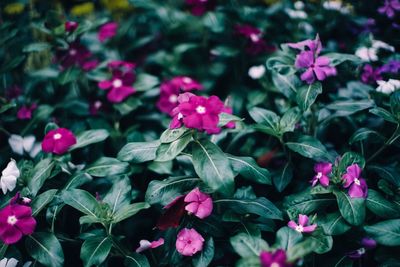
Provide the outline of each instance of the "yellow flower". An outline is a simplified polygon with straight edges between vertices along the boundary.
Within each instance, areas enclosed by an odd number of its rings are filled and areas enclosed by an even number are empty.
[[[85,2],[87,3],[81,3],[83,4],[76,5],[71,8],[71,14],[75,15],[76,16],[82,16],[87,15],[93,12],[94,8],[94,4],[90,2]]]
[[[128,0],[101,0],[101,2],[108,10],[113,11],[121,11],[128,10],[132,8],[132,6],[130,5]]]
[[[21,3],[11,3],[7,5],[6,5],[4,9],[4,12],[9,15],[19,14],[23,12],[25,5]]]

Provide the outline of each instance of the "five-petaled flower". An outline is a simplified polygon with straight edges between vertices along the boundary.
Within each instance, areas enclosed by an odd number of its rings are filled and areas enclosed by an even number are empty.
[[[260,254],[260,259],[261,267],[288,267],[292,266],[291,264],[287,262],[287,258],[285,250],[279,249],[273,252],[262,251]]]
[[[384,5],[380,7],[379,6],[378,12],[382,14],[386,14],[387,17],[392,18],[394,17],[396,12],[399,11],[400,11],[400,4],[399,0],[385,0]]]
[[[0,186],[3,192],[3,194],[6,194],[8,190],[9,191],[11,192],[15,189],[17,181],[20,175],[20,172],[18,168],[14,159],[11,159],[4,170],[3,169],[2,174],[0,180]]]
[[[332,164],[327,162],[320,162],[322,163],[317,163],[314,167],[314,172],[315,170],[316,174],[311,181],[312,185],[313,186],[314,186],[319,182],[322,186],[326,187],[329,186],[329,176],[327,176],[331,173],[332,169]]]
[[[98,32],[98,40],[99,38],[100,42],[104,42],[109,39],[113,37],[117,34],[118,27],[118,23],[114,22],[110,22],[101,26]]]
[[[204,239],[195,229],[191,229],[185,228],[178,233],[176,243],[176,248],[179,253],[184,256],[192,256],[203,249]]]
[[[163,238],[159,238],[158,240],[150,242],[151,241],[145,240],[140,240],[140,245],[136,250],[137,253],[143,252],[144,251],[150,249],[156,248],[164,244],[164,240]]]
[[[345,183],[343,184],[344,188],[349,188],[348,192],[350,197],[353,198],[366,198],[368,193],[368,189],[366,181],[362,178],[360,177],[362,170],[359,166],[358,164],[353,164],[348,167],[347,166],[346,172],[342,177]]]
[[[317,228],[317,224],[313,224],[309,225],[309,218],[307,215],[299,214],[298,219],[298,224],[294,221],[292,220],[288,222],[288,226],[293,229],[300,233],[310,233],[312,232]]]
[[[185,203],[189,203],[185,206],[185,210],[192,214],[201,219],[203,219],[207,217],[212,213],[213,207],[213,202],[210,196],[202,192],[197,187],[194,189],[185,196],[184,201]]]
[[[23,106],[18,110],[17,114],[17,118],[21,120],[25,120],[33,118],[32,117],[32,113],[37,107],[38,106],[34,103],[29,106]]]
[[[96,59],[92,59],[92,53],[83,45],[77,40],[69,44],[68,49],[59,49],[56,51],[55,60],[60,64],[62,69],[65,69],[70,67],[75,66],[79,67],[86,71],[94,69],[98,63]]]
[[[47,133],[42,142],[42,149],[44,152],[57,154],[59,155],[63,154],[68,151],[69,148],[77,142],[76,139],[75,135],[69,130],[65,128],[59,128],[52,130]]]

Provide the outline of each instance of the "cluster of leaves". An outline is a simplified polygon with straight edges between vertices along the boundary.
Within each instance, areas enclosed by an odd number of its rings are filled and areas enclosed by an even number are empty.
[[[4,167],[11,157],[16,159],[22,174],[17,183],[21,195],[31,198],[33,215],[39,221],[35,232],[16,245],[10,246],[0,243],[0,259],[13,257],[23,261],[32,260],[46,266],[92,265],[113,266],[209,266],[260,266],[260,251],[285,250],[289,261],[302,266],[350,266],[354,263],[370,262],[374,265],[395,266],[400,260],[395,252],[400,246],[400,171],[398,164],[400,128],[400,91],[388,96],[376,92],[372,86],[359,82],[361,60],[353,53],[368,37],[360,29],[368,16],[377,17],[376,36],[398,48],[400,44],[394,37],[397,32],[386,31],[388,23],[376,11],[379,5],[351,2],[353,14],[323,9],[321,3],[306,3],[307,19],[289,18],[287,10],[294,9],[292,1],[223,1],[201,16],[193,16],[182,1],[131,0],[122,8],[112,9],[108,0],[97,3],[88,15],[76,14],[83,4],[46,1],[20,1],[24,8],[19,14],[1,13],[0,28],[0,166]],[[211,136],[188,128],[167,129],[171,118],[157,109],[156,105],[162,81],[180,75],[194,77],[206,87],[202,94],[214,94],[227,99],[235,115],[220,113],[220,126],[234,120],[236,127]],[[326,55],[339,72],[337,76],[309,84],[302,81],[295,65],[296,51],[280,44],[314,38],[318,32],[325,46]],[[196,187],[212,196],[214,207],[212,215],[202,220],[190,215],[184,217],[179,228],[162,231],[154,229],[165,205]],[[7,140],[11,134],[35,136],[37,141],[58,125],[69,129],[77,135],[77,143],[61,156],[41,152],[35,157],[14,154]],[[137,62],[135,93],[119,104],[110,104],[96,83],[110,77],[105,65],[111,60]],[[54,58],[57,52],[79,39],[101,63],[94,69],[87,72],[78,66],[61,68]],[[277,51],[251,55],[245,53],[246,40],[237,36],[234,29],[237,24],[250,24],[264,31],[266,40],[277,47]],[[194,227],[205,239],[204,249],[192,257],[183,257],[175,249],[176,234],[182,227]],[[369,188],[367,198],[350,198],[341,178],[347,167],[356,163],[361,167]],[[310,186],[314,164],[321,161],[334,164],[330,187]],[[319,226],[312,234],[302,234],[286,226],[289,220],[297,220],[298,214],[306,214]],[[100,43],[95,36],[99,26],[111,20],[119,21],[118,34],[106,43]],[[345,255],[360,248],[360,240],[367,236],[374,239],[379,246],[361,259],[353,260]],[[165,239],[164,245],[149,252],[135,253],[141,239],[155,240],[161,236]],[[19,107],[30,103],[38,104],[30,120],[19,120],[16,115]],[[267,69],[265,75],[256,81],[248,77],[248,68],[263,64]],[[64,24],[67,20],[79,21],[79,27],[71,34],[65,31]],[[15,84],[24,89],[20,96],[10,99],[7,94]],[[91,103],[99,99],[103,105],[96,115],[90,112]],[[14,194],[9,193],[0,197],[0,208],[5,207]],[[15,1],[6,0],[0,6],[10,4]],[[399,54],[390,57],[398,60]]]

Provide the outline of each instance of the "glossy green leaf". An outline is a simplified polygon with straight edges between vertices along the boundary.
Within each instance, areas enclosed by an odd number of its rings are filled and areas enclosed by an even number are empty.
[[[231,163],[234,172],[239,173],[248,180],[262,184],[271,184],[271,175],[269,171],[267,169],[259,167],[255,160],[253,158],[249,157],[238,157],[227,154],[227,156]]]
[[[54,235],[50,233],[40,232],[36,232],[26,238],[25,243],[28,253],[36,260],[46,266],[54,267],[58,267],[58,266],[62,267],[64,264],[64,256],[62,248],[59,241]]]
[[[266,241],[265,241],[258,236],[253,236],[247,233],[242,232],[230,238],[230,243],[234,249],[236,253],[240,255],[242,257],[248,257],[257,256],[261,253],[260,252],[264,250],[268,250],[269,247]]]
[[[301,136],[296,137],[291,140],[286,142],[285,145],[290,149],[296,152],[305,157],[313,159],[317,161],[333,161],[333,158],[319,140],[311,136],[303,135],[299,135]]]
[[[310,84],[299,88],[297,92],[296,99],[297,102],[301,110],[305,111],[309,109],[310,107],[315,101],[317,99],[318,95],[322,93],[322,87],[321,83],[317,82]]]
[[[368,235],[368,236],[372,238],[380,244],[387,246],[399,246],[400,244],[400,219],[394,219],[392,220],[388,220],[379,222],[373,225],[365,226],[364,228]]]
[[[117,158],[122,161],[128,161],[134,163],[139,163],[154,160],[156,157],[156,152],[159,146],[160,146],[160,142],[161,141],[157,140],[156,141],[144,142],[132,142],[125,145],[119,152]]]
[[[336,191],[338,192],[334,192],[337,198],[337,202],[339,207],[339,210],[344,219],[350,224],[353,225],[361,225],[363,222],[365,218],[365,199],[361,198],[350,198],[350,196],[346,193],[348,192]]]
[[[386,199],[378,192],[372,189],[368,189],[368,196],[366,200],[366,205],[368,209],[378,216],[382,218],[389,219],[399,218],[400,216],[400,206],[397,205],[390,201]]]
[[[111,238],[107,236],[108,237],[92,237],[86,240],[85,241],[82,246],[80,256],[83,262],[85,267],[90,267],[94,265],[98,266],[103,263],[106,259],[111,250],[112,244]]]
[[[40,211],[44,209],[46,205],[50,203],[53,199],[57,192],[57,189],[53,189],[46,191],[34,198],[31,204],[32,212],[32,216],[37,216]]]
[[[35,167],[32,172],[32,176],[28,181],[28,187],[32,195],[35,196],[41,188],[45,182],[50,176],[55,164],[50,157],[45,159],[41,160]]]
[[[80,148],[88,146],[88,145],[96,143],[101,142],[108,138],[109,134],[108,130],[102,129],[98,129],[96,130],[91,130],[85,131],[77,135],[77,143],[69,149],[72,150],[70,151]]]
[[[187,133],[176,140],[169,143],[162,143],[158,148],[156,152],[156,158],[153,160],[163,162],[172,160],[176,158],[186,147],[192,139],[191,133]]]
[[[122,162],[114,158],[106,157],[101,157],[96,161],[86,168],[85,171],[86,172],[91,175],[97,177],[105,177],[120,174],[125,173],[129,171],[129,164],[125,162]]]
[[[193,266],[196,267],[205,267],[209,266],[214,256],[214,243],[213,238],[210,237],[204,244],[203,250],[196,254],[193,258]]]

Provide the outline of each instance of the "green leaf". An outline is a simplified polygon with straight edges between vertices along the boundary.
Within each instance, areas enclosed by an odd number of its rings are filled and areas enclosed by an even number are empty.
[[[113,106],[116,110],[118,110],[120,114],[124,116],[130,113],[138,108],[142,103],[140,99],[134,96],[133,96],[131,97],[130,97],[126,100]]]
[[[106,157],[102,157],[96,161],[85,169],[85,172],[93,176],[98,177],[102,177],[111,176],[128,172],[129,170],[129,164],[125,162],[122,162],[114,158]]]
[[[37,216],[40,211],[49,203],[53,200],[54,197],[57,192],[57,189],[53,189],[46,191],[43,193],[34,198],[34,199],[31,204],[32,211],[32,215],[33,217]]]
[[[72,176],[71,177],[67,183],[64,188],[64,190],[73,189],[71,188],[76,188],[88,182],[92,181],[92,177],[89,174],[85,173],[77,173]]]
[[[150,265],[146,257],[147,256],[142,255],[138,253],[133,253],[130,255],[125,256],[124,266],[131,267],[150,267]]]
[[[365,218],[365,199],[363,198],[350,198],[350,197],[346,192],[338,191],[337,191],[333,193],[336,195],[337,201],[339,208],[339,210],[345,220],[352,225],[356,225],[357,226],[362,224]]]
[[[309,238],[315,240],[316,244],[317,244],[313,251],[318,254],[322,254],[326,253],[332,249],[333,243],[333,238],[330,236],[325,235],[321,233],[317,233],[315,234],[310,236]]]
[[[322,227],[322,230],[323,228],[325,234],[330,235],[340,235],[346,232],[351,229],[351,226],[347,224],[343,217],[342,216],[339,212],[334,212],[336,213],[330,213],[326,215],[322,216],[318,216],[318,226]]]
[[[35,196],[41,188],[46,180],[50,177],[53,168],[55,164],[50,157],[45,159],[41,160],[34,168],[32,172],[32,176],[28,181],[28,187],[32,195]]]
[[[267,59],[266,65],[268,69],[273,71],[277,73],[289,75],[295,73],[295,70],[293,66],[293,58],[292,58],[288,56],[279,56],[275,57],[271,57]]]
[[[170,143],[164,143],[159,146],[156,152],[156,158],[153,160],[156,161],[163,162],[172,160],[176,158],[186,147],[192,139],[192,135],[189,131],[188,133],[182,136],[178,139]]]
[[[263,197],[255,199],[223,199],[215,200],[213,204],[220,205],[224,208],[230,209],[235,212],[239,214],[254,214],[258,215],[263,218],[270,219],[275,219],[282,220],[282,214],[280,210],[270,201]]]
[[[303,135],[299,135],[301,136],[296,137],[292,140],[285,143],[287,147],[305,157],[313,159],[317,161],[334,161],[334,159],[329,153],[319,140],[311,136]]]
[[[40,42],[36,43],[32,43],[28,45],[25,46],[22,51],[26,53],[33,52],[39,52],[50,49],[51,48],[50,44],[43,42]]]
[[[373,225],[367,226],[364,227],[364,228],[368,235],[380,244],[388,246],[399,246],[400,244],[400,219],[392,219],[394,220],[390,220],[382,221]]]
[[[278,191],[278,192],[282,192],[290,182],[292,180],[293,176],[293,168],[291,163],[289,162],[288,162],[281,171],[273,176],[273,181],[274,185]]]
[[[349,61],[355,65],[358,65],[362,63],[361,59],[358,57],[352,54],[336,53],[331,52],[333,53],[328,53],[324,55],[330,59],[330,65],[332,66],[336,66],[346,61]]]
[[[373,100],[369,100],[365,99],[367,100],[360,100],[356,101],[352,100],[337,101],[330,104],[325,107],[328,109],[335,110],[339,112],[340,116],[347,116],[363,110],[368,109],[372,107],[374,107],[375,104]]]
[[[107,257],[110,252],[112,246],[112,242],[110,237],[100,237],[94,236],[96,237],[91,237],[84,242],[82,246],[80,256],[82,260],[85,267],[90,267],[93,265],[97,266],[101,264],[105,261]]]
[[[62,248],[59,242],[55,236],[50,233],[41,232],[38,232],[26,237],[25,243],[27,251],[34,259],[46,266],[54,267],[58,267],[58,266],[62,267],[64,263],[64,256]]]
[[[359,168],[364,168],[365,166],[365,160],[362,156],[357,153],[351,152],[346,152],[342,157],[339,163],[338,169],[338,173],[341,175],[345,173],[348,167],[354,164],[357,164],[361,167]]]
[[[101,208],[97,200],[88,192],[84,190],[78,189],[71,189],[65,191],[62,196],[63,201],[68,205],[78,210],[87,215],[94,216],[92,217],[99,218],[100,210]]]
[[[369,112],[380,117],[389,122],[397,124],[398,122],[395,116],[393,115],[388,111],[387,110],[380,107],[377,107],[370,109]]]
[[[193,143],[192,160],[194,168],[196,172],[199,176],[209,187],[215,191],[218,191],[225,195],[229,195],[233,193],[234,185],[234,174],[230,165],[230,163],[227,157],[221,150],[218,146],[211,142],[207,140],[201,140]]]
[[[400,216],[400,207],[386,199],[378,192],[374,190],[370,189],[368,191],[368,196],[366,200],[366,205],[368,209],[378,216],[383,218],[390,219],[399,218]]]
[[[208,267],[211,262],[214,256],[214,242],[212,237],[210,237],[206,242],[201,252],[196,254],[193,259],[193,266],[196,267]]]
[[[318,95],[322,93],[322,87],[321,83],[318,82],[305,86],[302,87],[297,91],[296,100],[301,110],[305,111],[309,109],[310,107],[315,101]]]
[[[161,181],[155,180],[151,181],[148,186],[145,197],[146,202],[153,204],[160,204],[164,206],[170,203],[174,199],[179,196],[184,192],[192,189],[197,186],[200,181],[200,178],[186,177],[171,177]]]
[[[302,84],[302,83],[296,74],[282,75],[278,73],[273,72],[272,75],[272,79],[273,83],[279,92],[280,92],[287,97],[287,98],[292,99],[297,95],[297,88],[299,88]]]
[[[271,177],[270,173],[267,169],[259,167],[255,160],[253,158],[249,157],[238,157],[227,154],[227,157],[230,161],[234,172],[239,173],[248,180],[262,184],[271,184]]]
[[[77,143],[73,146],[70,149],[70,151],[80,148],[96,143],[101,142],[108,138],[109,134],[108,130],[102,129],[97,129],[95,130],[91,130],[85,131],[77,135]]]
[[[391,94],[390,98],[390,102],[391,112],[398,121],[400,120],[400,93],[399,91],[395,91],[395,92]]]
[[[234,115],[227,113],[223,112],[219,114],[219,118],[218,127],[222,127],[226,125],[230,122],[241,122],[242,120],[241,118]]]
[[[189,129],[184,127],[179,127],[181,128],[173,129],[169,129],[169,128],[162,133],[160,138],[160,142],[163,143],[170,143],[178,139],[182,136],[189,131]]]
[[[369,139],[370,142],[380,142],[385,140],[385,137],[384,137],[379,133],[376,131],[366,128],[360,128],[350,137],[349,144],[353,144],[359,141],[363,141],[364,140]]]
[[[143,73],[141,73],[137,75],[136,80],[134,84],[134,88],[138,91],[146,91],[151,89],[155,87],[159,84],[160,81],[159,81],[158,77],[149,74]]]
[[[248,111],[253,120],[260,124],[267,126],[273,130],[278,131],[280,117],[273,112],[272,111],[256,107],[254,107]]]
[[[240,233],[230,238],[230,243],[234,249],[236,253],[245,258],[246,257],[258,256],[259,255],[261,251],[270,249],[267,243],[267,242],[262,239],[258,236],[253,236],[247,233]]]
[[[303,237],[302,234],[288,227],[283,227],[277,231],[276,236],[276,242],[279,247],[280,248],[286,251],[293,247],[294,246],[299,242],[301,241]]]
[[[109,204],[111,209],[111,214],[113,215],[120,209],[125,206],[130,204],[131,198],[131,192],[132,190],[130,180],[126,175],[122,175],[124,176],[118,176],[113,183],[112,187],[106,195],[103,200],[104,202]]]
[[[0,114],[5,112],[10,109],[15,108],[17,106],[15,102],[11,102],[6,104],[5,104],[0,107]]]
[[[60,85],[65,85],[68,83],[72,82],[76,82],[76,81],[81,74],[81,70],[75,67],[71,67],[67,69],[62,71],[60,75],[58,77],[58,81]]]
[[[287,252],[288,261],[292,262],[307,255],[311,253],[316,249],[318,245],[315,239],[309,238],[308,238],[303,241],[297,244],[290,248]]]
[[[119,152],[117,158],[122,161],[128,161],[134,163],[140,163],[153,160],[156,158],[156,152],[159,146],[160,146],[160,141],[158,140],[154,140],[156,141],[144,142],[132,142],[125,145]]]
[[[383,166],[372,165],[374,166],[368,166],[368,169],[373,171],[375,173],[380,177],[391,183],[397,187],[400,187],[400,179],[397,178],[400,177],[400,173],[397,168],[389,166],[381,167]]]
[[[114,216],[113,223],[117,223],[124,220],[129,218],[136,214],[141,210],[149,208],[151,206],[147,203],[143,202],[139,203],[136,203],[128,205],[125,205],[121,208],[117,210]]]
[[[288,132],[293,132],[296,126],[296,124],[300,119],[302,115],[299,108],[295,107],[296,108],[292,108],[285,112],[284,114],[280,120],[279,125],[280,133],[282,134]]]

